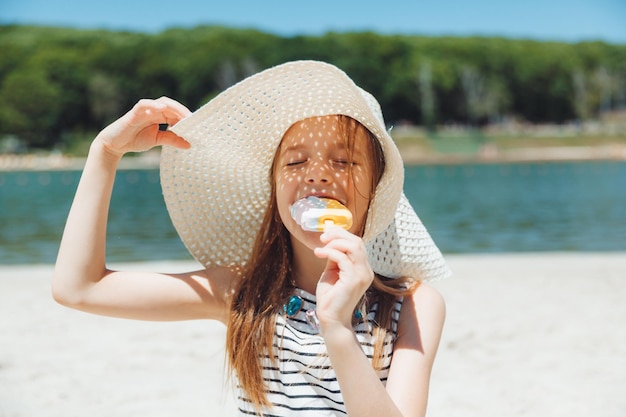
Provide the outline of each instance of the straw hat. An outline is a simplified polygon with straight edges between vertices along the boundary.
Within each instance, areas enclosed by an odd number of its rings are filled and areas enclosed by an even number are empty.
[[[449,275],[449,271],[441,254],[403,193],[404,169],[400,153],[386,130],[379,104],[371,95],[360,88],[341,70],[329,64],[315,61],[296,61],[277,66],[258,73],[227,89],[188,117],[174,125],[171,130],[191,143],[189,151],[164,146],[161,158],[161,182],[166,205],[173,224],[190,253],[205,267],[216,265],[243,265],[248,261],[270,197],[269,171],[276,151],[284,134],[293,123],[310,117],[341,114],[354,118],[371,131],[380,141],[386,159],[386,168],[370,205],[363,237],[368,249],[370,264],[375,272],[391,278],[408,275],[428,281]]]

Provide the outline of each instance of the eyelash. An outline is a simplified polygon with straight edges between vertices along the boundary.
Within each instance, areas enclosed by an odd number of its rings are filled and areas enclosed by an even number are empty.
[[[350,161],[343,159],[335,159],[337,160],[332,160],[331,163],[343,166],[349,166],[347,165],[353,166],[358,164],[354,161]],[[287,167],[291,167],[306,163],[308,161],[306,160],[298,160],[294,161],[288,162],[286,164]]]
[[[359,164],[356,161],[352,160],[352,161],[345,159],[342,159],[333,161],[335,163],[340,165],[351,166],[355,166]]]

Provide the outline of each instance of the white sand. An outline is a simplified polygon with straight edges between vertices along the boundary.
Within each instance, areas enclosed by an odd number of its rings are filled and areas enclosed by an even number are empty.
[[[573,417],[577,416],[626,417],[626,260],[626,253],[616,254],[575,254],[476,256],[449,256],[449,261],[456,274],[454,278],[436,284],[447,300],[448,316],[444,336],[432,378],[430,416],[482,417],[501,416]]]
[[[626,301],[626,253],[609,254],[526,254],[522,255],[448,256],[455,277],[433,284],[446,296],[448,317],[439,354],[433,373],[429,417],[481,417],[502,416],[571,417],[575,416],[626,417]],[[0,266],[0,417],[232,416],[234,400],[223,385],[223,326],[205,321],[165,323],[139,322],[87,315],[55,304],[49,292],[51,265],[35,266]],[[192,266],[187,263],[150,263],[131,267],[161,270],[183,270]]]

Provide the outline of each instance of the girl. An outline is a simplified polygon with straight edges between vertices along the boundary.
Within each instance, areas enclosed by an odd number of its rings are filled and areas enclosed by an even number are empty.
[[[102,131],[93,141],[62,239],[53,281],[53,295],[59,303],[93,313],[144,320],[214,319],[227,325],[227,360],[236,382],[239,415],[292,416],[425,416],[430,375],[443,326],[445,306],[440,294],[423,282],[449,274],[443,258],[403,194],[403,167],[401,157],[385,127],[377,101],[334,66],[322,62],[296,61],[265,70],[228,89],[194,113],[169,98],[139,101],[132,110]],[[124,153],[145,150],[162,144],[161,179],[164,196],[172,221],[185,245],[205,268],[184,274],[140,273],[108,270],[104,263],[107,214],[117,164]],[[291,205],[310,196],[334,199],[348,208],[354,220],[348,229],[330,226],[322,232],[304,230],[291,215]]]

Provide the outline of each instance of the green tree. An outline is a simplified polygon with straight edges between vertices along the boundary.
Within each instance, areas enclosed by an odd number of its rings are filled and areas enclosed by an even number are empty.
[[[2,133],[12,133],[23,139],[29,147],[47,147],[52,146],[59,132],[55,130],[60,110],[58,104],[62,96],[62,91],[59,86],[49,80],[46,73],[40,70],[32,69],[27,71],[13,72],[5,78],[0,89],[0,121]]]

